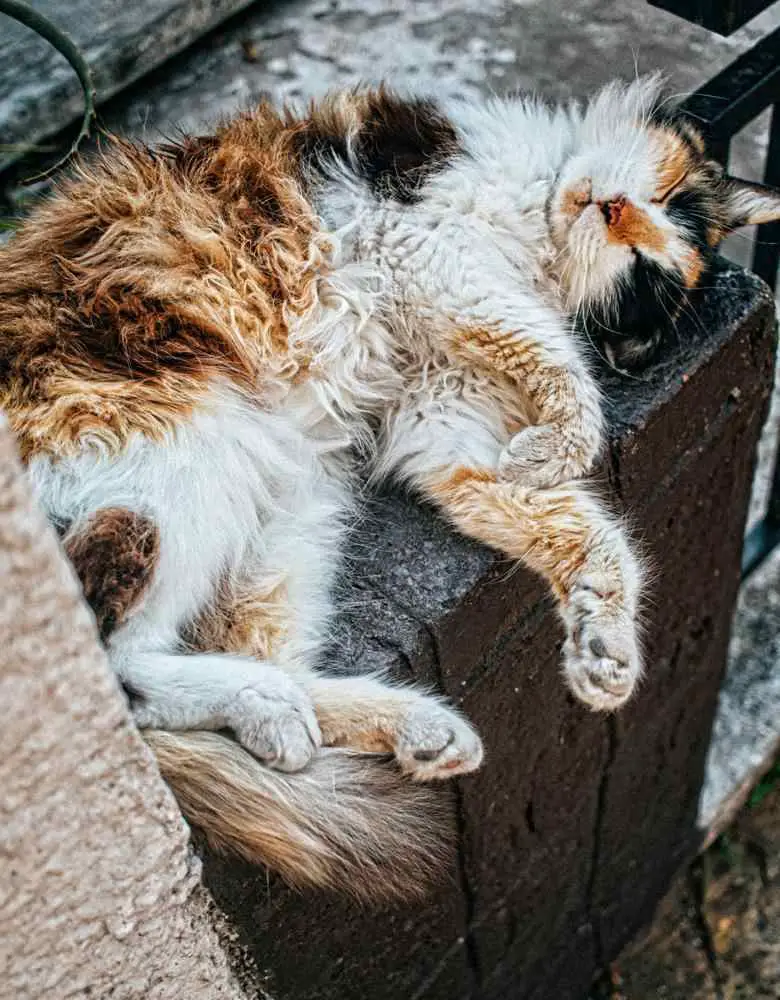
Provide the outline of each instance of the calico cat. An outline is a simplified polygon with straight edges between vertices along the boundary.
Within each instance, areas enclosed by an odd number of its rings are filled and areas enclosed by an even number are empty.
[[[415,893],[437,845],[423,781],[473,772],[484,754],[478,735],[454,709],[435,696],[376,677],[338,678],[316,670],[331,611],[329,590],[362,475],[406,483],[459,529],[543,575],[557,600],[566,634],[562,669],[573,694],[592,710],[615,710],[632,695],[641,673],[638,620],[643,570],[624,529],[585,481],[603,444],[604,418],[585,350],[588,337],[598,337],[618,367],[646,361],[706,275],[719,239],[737,226],[780,218],[780,196],[730,179],[708,158],[698,130],[664,105],[656,78],[625,85],[611,84],[586,104],[554,107],[522,98],[444,105],[378,88],[336,93],[299,115],[262,105],[206,135],[148,150],[115,138],[35,210],[0,256],[0,402],[13,426],[34,492],[60,532],[136,719],[187,816],[216,844],[267,864],[298,885],[336,885],[364,896]],[[394,764],[355,751],[393,753]]]

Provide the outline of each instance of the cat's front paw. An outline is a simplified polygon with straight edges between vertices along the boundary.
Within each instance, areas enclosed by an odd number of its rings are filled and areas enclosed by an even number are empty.
[[[254,756],[276,769],[289,772],[300,770],[308,764],[321,743],[321,737],[312,702],[306,691],[280,670],[258,663],[256,676],[248,672],[235,686],[225,687],[207,697],[201,694],[200,710],[196,715],[189,704],[183,717],[177,716],[168,703],[146,696],[138,698],[131,706],[138,728],[200,728],[209,729],[226,728],[232,731],[237,741]],[[180,691],[177,698],[182,701],[184,696]]]
[[[624,705],[633,695],[641,674],[640,660],[637,649],[622,636],[618,637],[597,628],[585,628],[579,638],[566,643],[564,669],[569,686],[577,698],[595,711],[614,711]]]
[[[597,437],[592,440],[574,441],[554,425],[539,425],[525,428],[513,436],[499,456],[498,475],[501,480],[520,483],[525,486],[538,488],[551,487],[565,481],[583,477],[590,471],[598,453],[599,443]]]
[[[448,778],[476,770],[481,764],[483,756],[482,742],[476,732],[460,715],[433,699],[423,698],[411,708],[398,732],[395,743],[395,754],[403,770],[417,780],[431,780]]]
[[[568,633],[564,649],[564,671],[569,686],[576,697],[595,711],[614,711],[626,703],[634,693],[642,673],[641,655],[635,618],[625,608],[615,607],[614,597],[586,583],[574,591],[567,613]]]

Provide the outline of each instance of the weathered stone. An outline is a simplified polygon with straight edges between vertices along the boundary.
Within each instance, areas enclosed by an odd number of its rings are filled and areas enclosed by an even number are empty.
[[[248,5],[251,0],[134,0],[128,5],[109,0],[71,0],[66,6],[56,0],[31,0],[31,4],[70,36],[78,44],[92,69],[98,100],[102,102],[182,49],[233,13]],[[0,13],[0,169],[26,149],[63,128],[83,113],[82,89],[73,70],[56,50],[31,30]]]
[[[591,1000],[737,1000],[777,1000],[780,975],[780,788],[775,777],[773,788],[768,781],[765,796],[745,810],[725,836],[716,842],[687,870],[681,873],[660,905],[650,928],[623,950],[591,992]]]
[[[751,789],[780,752],[780,595],[780,550],[777,550],[742,587],[733,624],[728,671],[721,690],[707,766],[707,778],[703,789],[698,821],[708,844],[726,827],[743,804]]]
[[[105,126],[152,140],[174,127],[197,129],[266,93],[278,100],[302,101],[329,88],[384,78],[440,95],[532,90],[554,98],[582,95],[614,76],[632,79],[636,72],[661,68],[669,73],[674,90],[682,93],[698,87],[775,24],[777,15],[767,12],[726,40],[643,3],[627,5],[621,0],[587,0],[563,6],[535,0],[509,6],[502,0],[418,0],[412,5],[391,0],[287,0],[282,4],[257,4],[212,34],[209,38],[109,104],[100,115]],[[147,0],[123,7],[108,0],[71,2],[66,27],[83,46],[96,70],[100,100],[191,41],[198,29],[247,4],[245,0]],[[31,34],[3,20],[0,35],[0,143],[30,143],[48,135],[80,114],[79,86],[64,60]],[[731,163],[739,173],[752,175],[766,145],[760,129],[748,129],[733,146]],[[35,4],[61,18],[63,6],[54,0],[35,0]]]
[[[711,1000],[718,996],[718,986],[709,957],[696,895],[689,872],[685,872],[676,879],[672,888],[659,906],[652,927],[635,942],[625,948],[592,992],[590,1000]]]
[[[219,942],[200,880],[200,862],[192,856],[185,824],[134,725],[96,635],[94,621],[80,597],[78,583],[41,511],[34,506],[6,419],[0,416],[0,969],[0,996],[5,1000],[58,1000],[94,997],[103,1000],[240,1000],[244,997]]]

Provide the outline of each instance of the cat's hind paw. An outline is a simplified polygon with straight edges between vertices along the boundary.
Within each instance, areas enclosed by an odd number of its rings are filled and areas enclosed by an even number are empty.
[[[424,781],[448,778],[476,770],[481,764],[483,756],[482,742],[473,728],[455,712],[433,699],[425,698],[413,707],[406,717],[395,740],[395,754],[403,770],[415,779]]]

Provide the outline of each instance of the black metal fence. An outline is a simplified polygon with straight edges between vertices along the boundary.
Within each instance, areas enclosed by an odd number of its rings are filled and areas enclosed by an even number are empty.
[[[732,137],[768,108],[772,108],[769,130],[769,141],[764,174],[764,182],[780,189],[780,27],[688,98],[683,107],[705,133],[714,155],[727,167]],[[770,495],[764,519],[747,535],[743,559],[743,577],[754,571],[780,542],[780,453],[775,455]],[[776,289],[780,248],[780,221],[763,226],[754,245],[752,269],[772,287]]]

